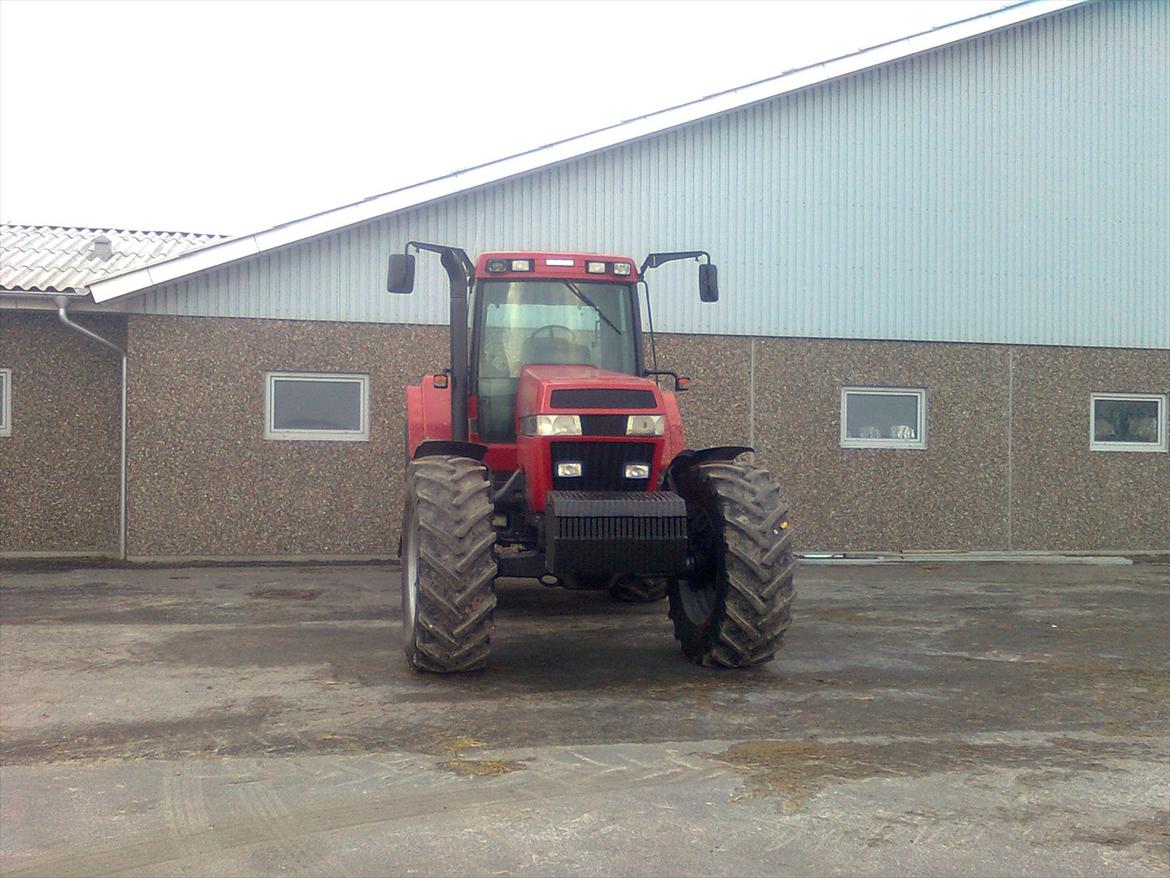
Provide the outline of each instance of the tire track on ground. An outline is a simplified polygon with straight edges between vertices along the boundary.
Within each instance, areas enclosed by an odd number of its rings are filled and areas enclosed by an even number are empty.
[[[202,779],[188,770],[183,766],[178,772],[164,776],[162,783],[162,809],[170,840],[183,859],[195,859],[207,851],[205,843],[207,831],[212,827],[207,810]]]
[[[5,872],[8,878],[27,878],[49,874],[57,876],[90,876],[158,866],[191,857],[295,839],[303,846],[303,839],[312,834],[425,816],[440,812],[446,815],[477,809],[509,809],[524,804],[578,797],[584,792],[606,794],[641,788],[652,778],[656,787],[689,783],[704,783],[729,773],[717,767],[700,771],[654,766],[649,770],[612,775],[602,771],[585,777],[535,772],[509,776],[492,783],[458,782],[443,790],[419,793],[404,793],[363,802],[296,811],[275,805],[268,795],[249,792],[246,806],[252,815],[229,824],[210,826],[194,833],[176,833],[162,837],[152,836],[102,850],[68,851],[51,854]],[[177,826],[191,826],[187,817],[176,817]]]

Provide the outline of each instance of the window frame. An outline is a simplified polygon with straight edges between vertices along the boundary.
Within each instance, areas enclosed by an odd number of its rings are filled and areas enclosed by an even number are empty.
[[[0,393],[2,393],[2,401],[0,401],[0,438],[6,438],[12,436],[12,370],[8,368],[0,368]]]
[[[369,375],[360,373],[305,372],[281,370],[265,372],[265,405],[264,438],[268,440],[289,441],[325,441],[360,442],[369,441],[370,416],[369,411]],[[275,382],[284,381],[329,382],[341,384],[357,382],[360,386],[360,430],[295,429],[278,429],[274,428],[275,412]]]
[[[877,449],[924,450],[927,446],[927,389],[923,387],[897,387],[848,385],[840,388],[840,422],[839,437],[840,447],[848,449]],[[848,396],[855,393],[860,394],[894,396],[914,396],[917,400],[917,440],[906,440],[882,438],[873,438],[847,437]]]
[[[1167,413],[1168,402],[1166,394],[1146,393],[1096,392],[1090,394],[1089,409],[1089,438],[1091,451],[1114,452],[1164,453],[1168,451],[1168,436]],[[1100,441],[1096,439],[1096,405],[1099,400],[1120,401],[1153,401],[1157,403],[1157,438],[1155,442],[1122,442]]]

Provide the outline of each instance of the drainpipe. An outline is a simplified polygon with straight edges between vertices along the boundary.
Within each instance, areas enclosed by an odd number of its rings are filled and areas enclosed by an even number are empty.
[[[58,307],[58,316],[61,323],[70,328],[115,351],[121,358],[121,402],[120,406],[121,424],[119,501],[119,558],[124,561],[127,557],[126,546],[127,464],[127,391],[128,359],[126,351],[99,335],[71,321],[67,315],[68,297],[56,297],[55,302]]]

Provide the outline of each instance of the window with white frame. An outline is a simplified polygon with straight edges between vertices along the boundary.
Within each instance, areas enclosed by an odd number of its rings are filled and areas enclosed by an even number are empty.
[[[12,371],[6,368],[0,368],[0,437],[7,437],[11,435],[12,420],[11,409]]]
[[[926,447],[926,389],[866,387],[843,387],[841,391],[840,444],[846,448],[880,448],[921,449]]]
[[[1166,452],[1168,448],[1167,439],[1167,396],[1157,394],[1091,393],[1090,410],[1090,448],[1099,451],[1143,451]]]
[[[291,372],[268,372],[266,376],[266,415],[265,438],[283,440],[330,441],[366,441],[369,437],[368,375],[357,374]]]

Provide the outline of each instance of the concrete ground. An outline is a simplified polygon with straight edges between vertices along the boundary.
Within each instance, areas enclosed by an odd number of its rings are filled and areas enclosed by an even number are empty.
[[[44,570],[0,573],[0,873],[22,875],[411,875],[1167,875],[1170,858],[1170,565],[1109,566],[951,563],[876,566],[806,566],[800,571],[795,621],[778,661],[747,672],[712,672],[685,662],[672,638],[664,605],[617,606],[601,595],[502,583],[492,669],[462,679],[421,676],[408,671],[399,648],[397,570],[384,566]]]

